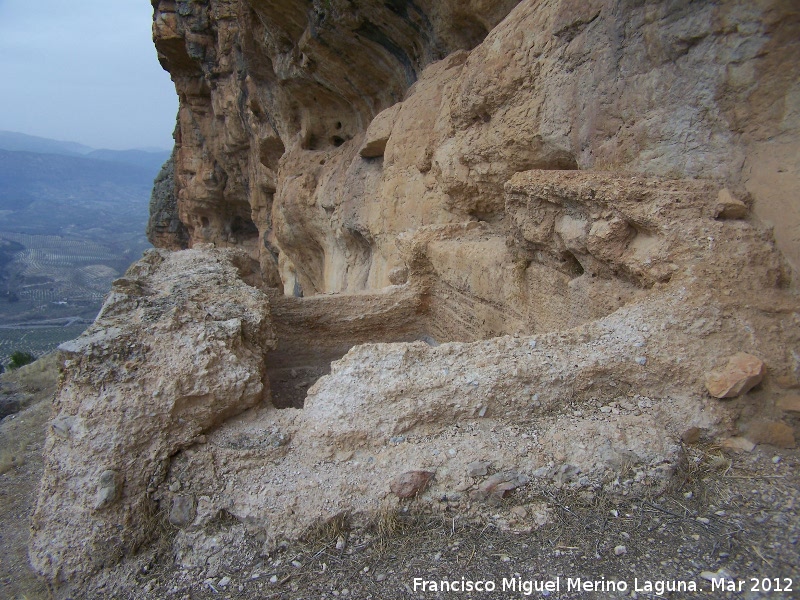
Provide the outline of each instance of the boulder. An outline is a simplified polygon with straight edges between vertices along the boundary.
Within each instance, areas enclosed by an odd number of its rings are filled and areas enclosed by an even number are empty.
[[[706,378],[706,388],[711,396],[721,399],[733,398],[746,393],[762,381],[766,372],[766,367],[760,359],[750,354],[740,352],[730,357],[723,368],[709,373]]]
[[[275,345],[268,300],[263,293],[243,282],[249,260],[241,250],[192,250],[174,252],[151,250],[115,284],[94,324],[79,338],[60,347],[64,375],[53,404],[54,416],[47,435],[41,489],[32,520],[30,559],[35,569],[52,581],[78,583],[98,569],[135,549],[155,530],[148,524],[157,510],[151,495],[162,481],[171,456],[226,419],[269,398],[263,354]],[[194,502],[176,497],[169,519],[176,525],[189,522]]]

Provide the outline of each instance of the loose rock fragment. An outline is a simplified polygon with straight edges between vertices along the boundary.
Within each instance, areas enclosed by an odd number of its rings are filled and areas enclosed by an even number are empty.
[[[702,432],[701,428],[695,427],[690,427],[682,434],[681,438],[684,443],[689,444],[695,444],[700,440]]]
[[[470,494],[477,499],[485,499],[489,498],[496,501],[505,497],[512,491],[528,482],[530,478],[513,471],[508,472],[497,473],[488,478],[475,490]]]
[[[521,506],[516,506],[512,508],[511,507],[510,511],[513,515],[517,517],[517,518],[524,519],[527,517],[527,512],[525,508]]]
[[[490,462],[480,461],[476,461],[467,465],[467,469],[469,477],[479,477],[487,475],[488,469],[491,464]]]
[[[742,437],[732,437],[723,441],[721,445],[724,449],[730,450],[736,452],[752,452],[756,445],[751,441]]]
[[[785,396],[778,400],[777,404],[777,408],[787,412],[800,413],[800,395],[795,395],[791,396]]]
[[[738,353],[730,357],[726,365],[721,369],[709,373],[706,379],[706,388],[712,396],[720,399],[736,397],[747,392],[761,382],[766,372],[766,368],[763,362],[755,356],[745,353]]]
[[[423,491],[433,476],[434,472],[424,471],[409,471],[397,477],[391,482],[390,487],[391,491],[397,496],[402,499],[410,498]]]
[[[715,209],[715,218],[720,219],[742,219],[746,217],[748,213],[748,206],[743,202],[735,198],[728,189],[724,188],[718,193],[718,200]]]
[[[764,420],[751,423],[747,430],[746,437],[752,442],[756,444],[767,444],[783,448],[792,448],[796,447],[796,441],[794,435],[793,429],[789,426],[779,421],[770,421]]]
[[[193,495],[178,496],[173,499],[168,521],[175,526],[182,527],[189,524],[194,520],[195,512],[195,504]]]
[[[734,577],[723,568],[720,568],[717,572],[703,571],[700,573],[700,577],[708,581],[716,582],[733,581]]]
[[[114,502],[119,496],[119,476],[117,472],[113,470],[105,470],[99,476],[96,495],[96,499],[93,507],[98,510],[108,506]]]

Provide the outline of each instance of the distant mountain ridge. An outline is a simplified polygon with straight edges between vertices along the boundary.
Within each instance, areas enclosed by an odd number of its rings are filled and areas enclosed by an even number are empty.
[[[14,151],[87,158],[142,167],[157,173],[161,165],[166,161],[170,154],[168,150],[135,149],[123,150],[97,149],[75,142],[57,140],[8,131],[0,131],[0,150]]]
[[[0,131],[0,149],[15,151],[21,151],[78,156],[87,154],[95,149],[75,142],[56,140],[9,131]]]

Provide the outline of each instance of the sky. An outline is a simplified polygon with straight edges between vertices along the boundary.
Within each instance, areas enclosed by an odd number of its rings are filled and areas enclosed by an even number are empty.
[[[82,0],[75,2],[60,0],[0,0],[0,129],[66,141],[73,141],[97,148],[121,149],[140,148],[171,148],[178,98],[168,75],[159,65],[151,37],[152,9],[149,0]]]

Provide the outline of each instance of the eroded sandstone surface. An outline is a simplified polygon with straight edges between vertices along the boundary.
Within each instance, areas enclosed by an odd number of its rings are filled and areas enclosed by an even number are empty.
[[[149,238],[164,249],[151,252],[117,283],[96,323],[83,337],[63,349],[64,374],[46,447],[45,473],[30,552],[36,568],[53,581],[76,583],[132,551],[154,533],[143,525],[159,513],[178,529],[174,559],[184,568],[215,569],[224,551],[216,540],[251,534],[269,549],[344,514],[356,525],[410,502],[467,512],[481,509],[527,486],[570,486],[588,493],[626,494],[668,486],[690,443],[715,442],[737,450],[759,443],[793,447],[797,424],[792,402],[800,383],[800,304],[796,294],[800,128],[797,74],[800,15],[790,2],[723,3],[591,1],[391,2],[213,0],[202,2],[154,1],[154,42],[180,96],[175,155],[154,190]],[[724,369],[743,352],[758,362],[758,372],[741,385]],[[709,376],[732,379],[719,400],[706,389]],[[547,520],[546,506],[526,523],[535,528]],[[211,538],[207,526],[235,522]]]

